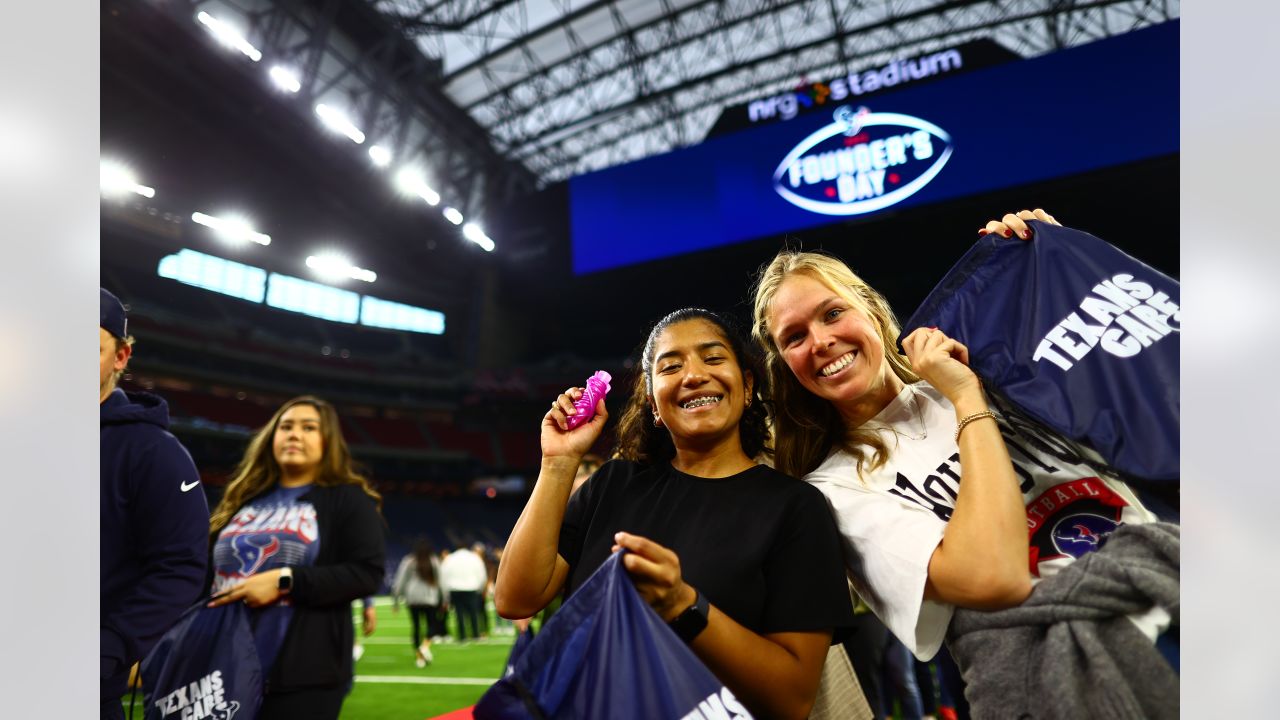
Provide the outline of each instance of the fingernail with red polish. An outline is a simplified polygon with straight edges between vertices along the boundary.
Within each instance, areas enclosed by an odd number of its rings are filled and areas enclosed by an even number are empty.
[[[1007,230],[1002,233],[1001,233],[1003,237],[1008,238],[1012,237],[1012,231]]]

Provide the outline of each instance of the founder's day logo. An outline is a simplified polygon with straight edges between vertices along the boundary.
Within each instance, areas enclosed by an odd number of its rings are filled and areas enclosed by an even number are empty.
[[[789,202],[808,211],[828,215],[856,215],[876,211],[903,201],[923,188],[942,170],[953,152],[951,138],[943,129],[922,119],[902,114],[870,112],[865,106],[855,110],[846,105],[835,109],[832,123],[809,135],[784,158],[773,174],[773,185],[776,192]]]

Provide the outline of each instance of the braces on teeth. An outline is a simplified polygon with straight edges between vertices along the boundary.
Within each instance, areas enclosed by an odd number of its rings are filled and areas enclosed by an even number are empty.
[[[684,409],[691,409],[719,402],[720,398],[709,396],[698,398],[683,404]]]

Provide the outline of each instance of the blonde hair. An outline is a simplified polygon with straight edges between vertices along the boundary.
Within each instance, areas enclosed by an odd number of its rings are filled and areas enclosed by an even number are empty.
[[[784,361],[768,326],[772,303],[782,283],[793,274],[803,275],[823,284],[866,315],[875,327],[884,349],[884,356],[896,376],[906,384],[919,381],[906,357],[897,352],[896,345],[901,329],[887,301],[839,259],[822,253],[784,250],[759,271],[753,290],[754,300],[752,336],[763,349],[775,405],[774,447],[777,469],[799,478],[815,469],[835,447],[855,456],[859,474],[880,467],[888,460],[889,447],[875,430],[858,427],[848,428],[834,405],[814,395],[803,387]]]
[[[300,396],[285,402],[267,423],[254,434],[223,495],[210,517],[210,535],[215,541],[218,534],[247,501],[274,486],[283,474],[274,455],[273,444],[274,434],[281,418],[287,410],[298,405],[309,405],[315,408],[320,416],[320,429],[323,446],[323,454],[315,486],[328,486],[354,484],[360,486],[364,493],[374,500],[380,513],[383,499],[365,476],[355,471],[349,449],[342,435],[337,412],[331,404],[315,396]]]

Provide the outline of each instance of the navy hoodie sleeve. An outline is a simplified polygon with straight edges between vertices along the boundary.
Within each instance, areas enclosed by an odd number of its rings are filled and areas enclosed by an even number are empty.
[[[116,603],[117,611],[103,619],[100,638],[103,677],[107,676],[141,659],[184,610],[204,593],[207,556],[209,511],[196,468],[186,449],[170,433],[159,431],[156,443],[146,452],[139,453],[130,473],[131,491],[129,522],[136,539],[143,571],[140,579],[126,596]]]

